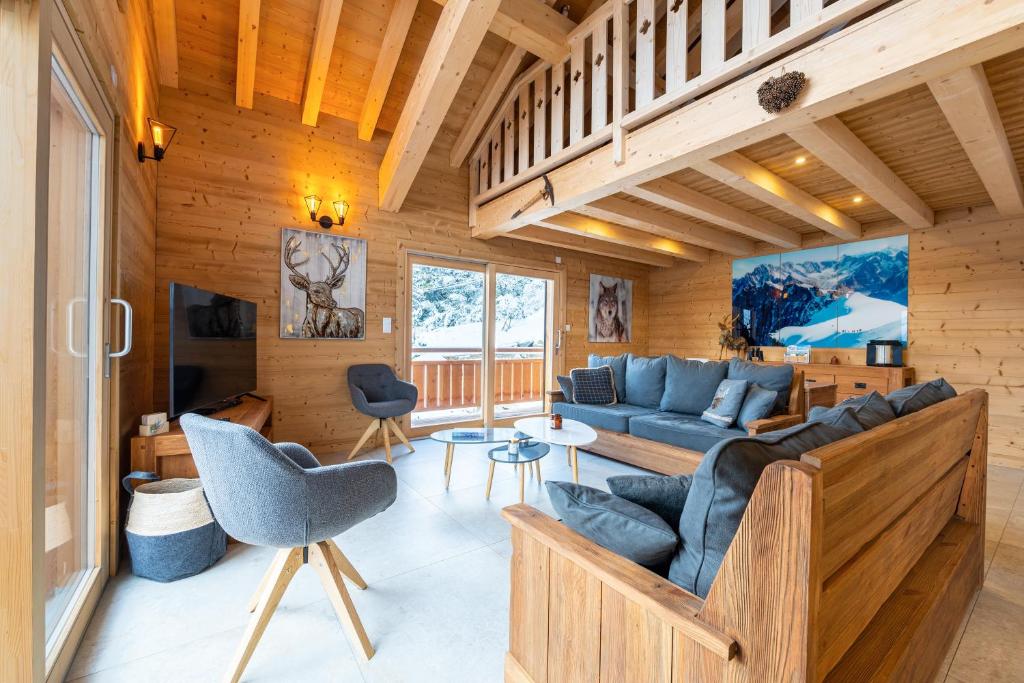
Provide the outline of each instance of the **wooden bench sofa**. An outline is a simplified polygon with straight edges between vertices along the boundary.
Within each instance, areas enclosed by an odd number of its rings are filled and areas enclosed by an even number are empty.
[[[581,449],[662,474],[681,474],[692,473],[703,457],[702,452],[623,433],[596,428],[597,440]],[[755,421],[749,424],[748,433],[754,435],[793,426],[804,421],[805,392],[804,375],[801,370],[795,370],[791,382],[786,413]],[[548,391],[548,397],[551,405],[565,400],[562,391]]]
[[[553,519],[525,505],[510,506],[503,513],[512,526],[510,637],[504,679],[511,683],[661,683],[739,681],[932,681],[983,578],[987,441],[987,393],[975,390],[803,455],[801,461],[777,461],[765,470],[705,600],[593,543]]]

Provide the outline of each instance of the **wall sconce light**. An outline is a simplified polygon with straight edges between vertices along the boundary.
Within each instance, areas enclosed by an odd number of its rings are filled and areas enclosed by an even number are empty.
[[[153,153],[151,156],[146,154],[146,148],[144,142],[139,142],[137,148],[138,159],[140,163],[144,163],[145,159],[151,159],[159,162],[163,159],[166,151],[170,145],[176,132],[176,128],[162,123],[151,118],[147,118],[147,123],[150,129],[150,133],[153,144]]]
[[[330,229],[335,223],[333,219],[327,214],[318,217],[317,214],[322,201],[320,197],[315,195],[309,195],[304,198],[305,203],[309,212],[311,220],[318,223],[324,229]],[[346,216],[349,209],[349,204],[343,200],[337,200],[332,202],[337,218],[337,225],[340,226],[344,225]]]

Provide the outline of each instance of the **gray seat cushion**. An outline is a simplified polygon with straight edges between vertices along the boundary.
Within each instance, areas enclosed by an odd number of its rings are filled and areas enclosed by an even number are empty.
[[[627,358],[625,379],[626,393],[629,403],[653,409],[659,408],[664,392],[667,361],[665,356],[655,357],[642,357],[629,354]]]
[[[568,482],[548,481],[546,487],[552,503],[566,525],[596,543],[638,564],[649,567],[662,567],[671,557],[679,541],[674,529],[655,513],[637,504],[601,490]]]
[[[826,409],[820,406],[815,406],[811,411],[807,422],[819,422],[848,430],[854,433],[865,431],[864,427],[857,418],[856,414],[853,408],[849,407],[836,407],[832,409]]]
[[[692,475],[619,475],[606,478],[609,489],[613,494],[650,510],[666,521],[673,529],[677,529],[682,511],[692,480]]]
[[[552,405],[552,412],[560,414],[564,418],[580,421],[592,427],[620,433],[627,433],[629,429],[629,420],[633,417],[652,413],[652,409],[622,403],[605,406],[558,402]]]
[[[718,445],[707,452],[697,468],[681,515],[679,528],[682,545],[671,564],[668,577],[672,582],[701,597],[705,597],[736,532],[754,489],[765,467],[778,460],[797,460],[803,453],[851,435],[850,431],[821,423],[804,423],[790,428],[757,436],[732,439]]]
[[[897,417],[902,417],[930,406],[957,395],[955,389],[943,378],[898,389],[888,394],[885,398],[889,403]]]
[[[870,430],[896,418],[896,415],[887,400],[878,393],[873,391],[866,395],[850,398],[831,408],[816,406],[812,408],[808,415],[808,421],[817,421],[832,424],[839,424],[840,418],[839,413],[847,410],[851,411],[854,416],[864,430]]]
[[[722,361],[709,361],[685,360],[669,355],[666,362],[665,388],[660,404],[660,410],[695,415],[699,415],[709,407],[719,385],[726,377],[729,363]]]
[[[744,431],[737,429],[724,429],[704,421],[700,417],[668,412],[656,412],[652,414],[631,418],[629,422],[629,434],[700,452],[706,451],[722,440],[745,435]]]
[[[744,430],[748,430],[748,423],[771,416],[779,392],[763,388],[756,384],[749,385],[736,421],[738,427]]]
[[[618,402],[623,403],[628,402],[628,398],[626,388],[626,367],[628,354],[624,353],[617,356],[601,356],[594,354],[588,355],[588,367],[592,368],[607,365],[612,368],[617,398]]]
[[[728,379],[745,379],[751,384],[757,384],[764,388],[778,392],[772,414],[784,413],[787,408],[794,370],[791,365],[764,365],[733,358],[729,363],[727,374]]]

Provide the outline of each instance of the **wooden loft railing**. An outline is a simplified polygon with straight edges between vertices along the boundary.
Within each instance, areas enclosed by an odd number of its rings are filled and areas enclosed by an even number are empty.
[[[514,81],[470,157],[470,207],[475,207],[613,140],[616,164],[625,160],[625,133],[678,108],[714,88],[768,62],[805,43],[884,4],[883,0],[704,0],[698,14],[690,17],[688,0],[610,0],[568,34],[568,50],[563,60],[555,63],[538,62]]]

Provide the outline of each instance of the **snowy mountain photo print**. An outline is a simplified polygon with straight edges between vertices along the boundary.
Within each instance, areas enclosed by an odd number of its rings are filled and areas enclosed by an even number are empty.
[[[906,236],[888,238],[737,260],[733,262],[732,307],[737,319],[737,331],[753,346],[808,345],[821,348],[860,348],[875,339],[907,340],[908,240]]]

